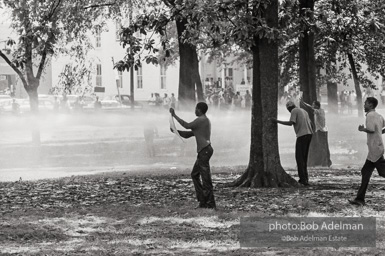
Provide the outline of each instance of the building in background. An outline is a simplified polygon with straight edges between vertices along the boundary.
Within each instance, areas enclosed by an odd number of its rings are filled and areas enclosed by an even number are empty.
[[[94,48],[90,53],[90,57],[95,61],[94,66],[92,83],[94,87],[99,87],[95,90],[100,97],[112,97],[118,94],[130,95],[130,72],[125,71],[119,72],[113,69],[114,62],[124,58],[126,50],[120,44],[119,32],[120,26],[120,22],[107,21],[107,30],[99,33],[93,38]],[[137,71],[133,70],[134,84],[134,94],[135,100],[141,101],[148,100],[152,93],[168,94],[175,93],[176,96],[178,92],[179,76],[179,69],[178,64],[166,67],[161,65],[154,65],[143,62],[141,67]],[[57,84],[59,75],[62,69],[52,69],[53,77],[53,83]],[[59,58],[57,61],[62,64],[59,66],[63,67],[66,64]]]
[[[218,59],[211,59],[207,56],[200,54],[200,72],[202,83],[204,86],[204,91],[207,91],[208,87],[225,88],[232,87],[234,92],[240,91],[241,95],[245,94],[246,90],[251,91],[252,77],[252,70],[247,68],[246,65],[244,65],[235,61],[235,57],[227,57],[225,63],[221,63]]]

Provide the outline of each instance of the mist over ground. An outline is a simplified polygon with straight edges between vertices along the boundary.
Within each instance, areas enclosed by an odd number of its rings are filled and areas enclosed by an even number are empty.
[[[9,181],[21,179],[37,179],[118,170],[141,170],[150,172],[160,168],[166,168],[171,172],[178,168],[191,168],[196,158],[196,146],[194,138],[182,141],[170,132],[169,119],[170,114],[167,109],[159,109],[155,111],[142,110],[114,112],[62,113],[44,113],[37,119],[41,138],[41,146],[36,146],[31,143],[31,129],[33,125],[33,118],[27,115],[2,115],[0,125],[0,162],[2,167],[0,171],[0,181]],[[247,165],[249,161],[251,113],[245,110],[233,111],[228,111],[209,109],[208,114],[212,124],[212,142],[214,153],[210,164],[217,167]],[[367,154],[366,135],[357,131],[358,124],[364,124],[364,117],[357,117],[357,112],[351,114],[343,114],[333,115],[327,113],[326,120],[329,131],[329,143],[333,168],[359,168],[364,162]],[[294,148],[296,139],[293,127],[279,125],[279,145],[281,162],[284,168],[295,168]],[[144,129],[154,125],[158,131],[158,137],[154,137],[155,157],[148,156],[144,136]],[[195,120],[194,109],[190,111],[176,111],[177,115],[188,122]],[[281,105],[278,114],[278,120],[289,120],[289,112]],[[384,115],[385,109],[381,108],[377,111]],[[184,130],[180,125],[176,123],[178,129]]]

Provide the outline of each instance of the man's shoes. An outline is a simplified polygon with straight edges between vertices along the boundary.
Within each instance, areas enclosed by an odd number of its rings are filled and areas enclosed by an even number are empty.
[[[302,184],[304,186],[309,186],[311,185],[307,182],[306,182],[299,180],[298,183]]]
[[[355,199],[353,200],[348,200],[350,204],[354,205],[363,206],[365,205],[365,202],[360,200]]]
[[[204,208],[208,208],[207,205],[200,203],[196,206],[195,205],[195,209]]]
[[[216,210],[216,206],[215,203],[213,204],[208,203],[208,204],[199,203],[195,208],[196,209],[204,208],[209,209]]]

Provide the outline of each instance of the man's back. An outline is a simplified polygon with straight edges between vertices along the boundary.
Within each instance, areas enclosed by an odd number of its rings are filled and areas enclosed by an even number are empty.
[[[297,136],[298,137],[300,137],[304,135],[311,134],[313,133],[311,125],[311,122],[307,112],[304,109],[300,108],[294,108],[293,110],[292,108],[290,120],[294,123],[294,129]]]
[[[190,124],[192,124],[191,129],[196,139],[197,145],[197,152],[198,152],[202,149],[210,144],[211,130],[211,123],[209,119],[208,119],[206,115],[202,115],[198,117]]]

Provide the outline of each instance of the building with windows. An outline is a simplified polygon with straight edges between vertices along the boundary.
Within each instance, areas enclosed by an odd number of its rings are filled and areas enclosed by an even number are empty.
[[[94,62],[92,66],[92,86],[97,87],[95,90],[100,97],[112,97],[118,94],[130,95],[130,72],[125,71],[121,72],[113,69],[114,63],[124,58],[126,50],[120,45],[119,30],[121,26],[119,22],[107,21],[107,30],[98,31],[92,40],[95,48],[89,53],[90,59]],[[144,101],[149,99],[152,93],[158,93],[162,95],[165,93],[177,95],[178,91],[179,77],[179,68],[178,64],[166,67],[161,65],[146,64],[144,61],[141,68],[133,72],[134,84],[133,82],[135,100]],[[53,79],[53,85],[58,84],[59,80],[59,76],[69,59],[61,57],[54,60],[56,66],[52,69]]]

